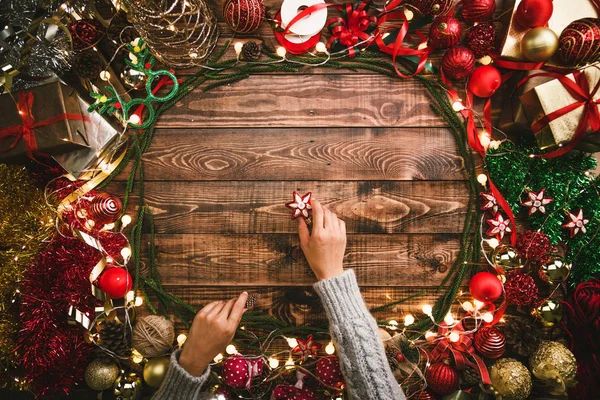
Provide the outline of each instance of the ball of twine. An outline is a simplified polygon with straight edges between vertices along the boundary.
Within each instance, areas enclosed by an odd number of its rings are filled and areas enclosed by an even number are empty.
[[[171,321],[161,316],[151,315],[140,319],[136,324],[133,330],[132,339],[133,347],[146,357],[153,357],[168,354],[173,344],[175,335],[174,331],[174,327]]]

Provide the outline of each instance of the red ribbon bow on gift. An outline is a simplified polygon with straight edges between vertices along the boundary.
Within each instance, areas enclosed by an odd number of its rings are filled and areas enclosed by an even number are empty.
[[[591,90],[587,79],[585,75],[581,70],[573,72],[574,81],[565,75],[550,72],[546,73],[540,73],[529,76],[519,82],[519,86],[529,79],[539,76],[551,77],[557,79],[576,101],[569,105],[565,106],[546,115],[537,121],[532,126],[532,130],[536,132],[555,120],[578,108],[583,107],[583,114],[576,129],[572,140],[566,145],[557,150],[538,156],[544,158],[554,158],[562,155],[568,152],[574,148],[584,136],[589,125],[594,132],[600,130],[600,113],[598,106],[600,103],[600,99],[595,99],[600,87],[600,79]],[[596,65],[588,68],[597,68],[600,70]]]
[[[488,371],[482,359],[475,353],[475,349],[473,345],[473,334],[460,334],[458,342],[452,342],[446,335],[449,330],[448,326],[443,322],[439,328],[438,333],[444,336],[432,352],[431,357],[432,362],[452,356],[455,362],[457,370],[463,370],[468,366],[476,369],[480,374],[483,383],[487,385],[491,383]],[[458,331],[465,332],[461,322],[452,328],[453,331]]]
[[[370,27],[377,24],[377,18],[374,16],[369,16],[366,9],[371,0],[361,2],[355,10],[352,4],[348,3],[334,7],[345,12],[346,18],[338,17],[332,17],[325,24],[330,28],[332,35],[328,42],[329,49],[336,41],[340,44],[348,48],[348,56],[355,57],[356,53],[354,48],[361,40],[362,42],[359,46],[364,47],[368,46],[377,34],[377,28],[371,33],[366,32]]]
[[[35,160],[33,153],[42,156],[47,156],[46,154],[39,152],[34,130],[37,128],[51,125],[64,120],[84,120],[87,118],[79,114],[64,113],[38,122],[36,122],[32,112],[32,108],[34,100],[34,95],[30,92],[19,91],[18,96],[17,108],[19,116],[22,120],[23,124],[0,129],[0,140],[5,140],[10,137],[16,137],[10,147],[2,152],[7,152],[15,148],[21,139],[25,145],[25,150],[28,157]]]

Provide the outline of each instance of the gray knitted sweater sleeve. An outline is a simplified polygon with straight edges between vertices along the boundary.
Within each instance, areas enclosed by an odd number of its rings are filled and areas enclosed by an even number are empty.
[[[322,301],[329,319],[331,333],[334,341],[342,372],[347,386],[350,399],[355,400],[400,400],[405,399],[405,395],[393,375],[387,360],[376,322],[369,312],[361,296],[354,272],[349,269],[339,276],[318,282],[314,286]]]
[[[405,400],[403,392],[393,376],[386,358],[376,322],[368,311],[360,293],[354,272],[348,269],[342,275],[316,283],[314,287],[321,298],[330,321],[331,331],[350,398],[354,400]],[[153,398],[155,400],[196,400],[211,399],[210,395],[201,391],[210,373],[210,367],[199,377],[195,377],[186,372],[178,363],[180,351],[175,351],[171,357],[171,365],[162,385]]]

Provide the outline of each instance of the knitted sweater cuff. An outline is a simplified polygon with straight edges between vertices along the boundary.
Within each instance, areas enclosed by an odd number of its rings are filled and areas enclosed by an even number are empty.
[[[182,399],[194,398],[201,388],[208,380],[210,372],[210,366],[206,368],[206,369],[201,376],[191,376],[178,362],[182,350],[178,350],[173,352],[170,359],[170,367],[159,391],[160,394],[164,394],[165,398]],[[156,396],[161,398],[161,396]]]
[[[330,320],[333,325],[338,324],[344,321],[350,320],[358,318],[371,317],[362,297],[359,289],[354,271],[350,269],[335,277],[317,282],[314,286],[314,288],[320,297]]]

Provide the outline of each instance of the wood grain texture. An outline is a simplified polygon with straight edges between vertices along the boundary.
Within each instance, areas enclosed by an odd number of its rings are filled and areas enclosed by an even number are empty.
[[[244,285],[267,286],[309,286],[315,279],[300,248],[297,234],[265,234],[231,235],[203,234],[179,235],[158,235],[156,239],[157,251],[157,260],[163,283],[167,285],[205,286]],[[345,267],[354,269],[360,285],[404,286],[408,287],[419,286],[426,282],[431,285],[439,285],[456,256],[459,239],[458,234],[406,234],[380,235],[357,234],[349,235],[344,262]]]
[[[463,180],[465,176],[463,160],[458,154],[452,133],[444,128],[345,128],[227,129],[199,129],[193,130],[159,129],[155,133],[152,145],[144,157],[146,180],[161,180],[166,179],[190,181],[199,180],[403,180]],[[130,172],[127,168],[119,179],[125,179]]]
[[[465,181],[290,181],[220,181],[214,182],[154,181],[146,183],[146,204],[150,206],[154,214],[158,233],[295,233],[298,225],[290,219],[291,212],[283,204],[292,200],[292,190],[304,193],[312,190],[315,197],[346,221],[348,233],[461,233],[468,196]],[[108,192],[122,193],[124,182],[109,184]],[[137,199],[132,196],[132,204],[137,204]]]

